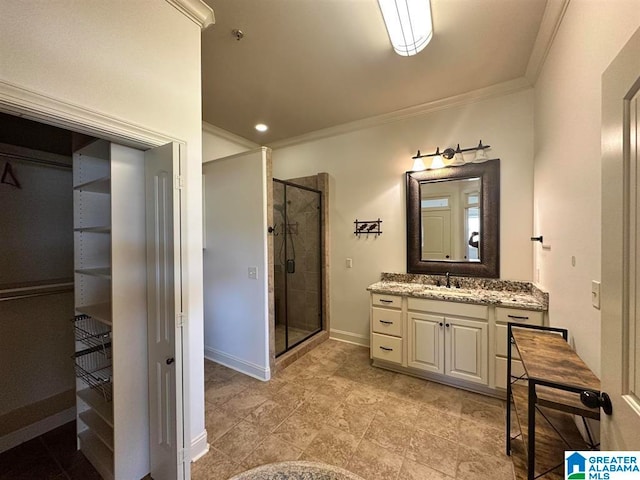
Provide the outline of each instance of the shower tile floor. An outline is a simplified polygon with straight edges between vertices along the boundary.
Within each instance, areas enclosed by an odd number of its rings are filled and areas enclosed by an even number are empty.
[[[262,382],[209,361],[205,362],[206,427],[211,451],[192,466],[192,479],[197,480],[227,479],[238,473],[263,464],[296,459],[324,462],[350,470],[367,480],[444,480],[459,479],[514,480],[514,469],[510,458],[504,454],[504,427],[505,405],[503,401],[369,366],[369,349],[329,339],[278,373],[268,382]]]
[[[286,328],[284,324],[277,324],[275,328],[275,351],[277,355],[286,351],[286,338],[285,334]],[[289,345],[293,345],[309,336],[313,331],[291,327],[289,327]]]

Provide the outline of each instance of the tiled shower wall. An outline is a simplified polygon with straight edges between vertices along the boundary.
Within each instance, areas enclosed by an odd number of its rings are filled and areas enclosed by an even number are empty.
[[[284,277],[287,276],[288,290],[287,298],[289,328],[313,332],[321,327],[321,267],[322,261],[320,231],[321,211],[319,194],[294,187],[287,187],[287,225],[284,220],[282,204],[284,196],[284,185],[274,182],[274,223],[278,234],[274,239],[274,261],[276,326],[285,322]],[[288,180],[288,181],[300,185],[316,189],[318,184],[317,176]],[[286,259],[295,259],[295,273],[286,274]],[[287,255],[285,259],[284,236],[285,228],[287,229]]]

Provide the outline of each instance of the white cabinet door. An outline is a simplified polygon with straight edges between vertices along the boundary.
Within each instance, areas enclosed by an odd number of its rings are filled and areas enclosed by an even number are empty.
[[[488,328],[486,322],[446,317],[445,322],[445,342],[447,354],[446,369],[446,374],[452,377],[483,384],[488,384],[488,354],[487,350],[488,340]]]
[[[419,369],[444,374],[444,337],[443,333],[444,325],[444,317],[433,315],[408,312],[408,366]]]
[[[172,143],[145,152],[145,178],[146,190],[148,333],[150,416],[150,453],[151,475],[155,480],[180,480],[188,476],[187,465],[184,461],[184,445],[182,391],[182,333],[181,256],[180,207],[181,203],[180,176],[180,145]]]

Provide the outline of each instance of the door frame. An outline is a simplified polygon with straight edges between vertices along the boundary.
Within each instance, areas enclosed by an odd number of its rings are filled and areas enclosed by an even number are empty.
[[[624,126],[630,119],[629,101],[640,88],[638,76],[640,69],[640,29],[638,29],[618,54],[604,73],[602,79],[602,208],[601,229],[602,241],[601,268],[602,272],[601,317],[602,328],[601,341],[601,364],[602,390],[610,394],[613,405],[614,416],[602,416],[600,424],[602,448],[609,450],[621,450],[636,449],[631,443],[635,440],[621,431],[620,425],[616,426],[616,422],[623,423],[628,420],[635,421],[629,413],[633,408],[624,394],[628,386],[626,358],[629,352],[628,327],[624,320],[629,314],[629,290],[631,283],[628,261],[630,253],[629,239],[630,211],[630,162],[629,135]],[[612,345],[622,349],[619,355],[607,354]],[[619,92],[625,92],[623,102]]]
[[[185,146],[186,141],[110,116],[100,112],[63,101],[4,81],[0,81],[0,112],[29,119],[41,123],[96,137],[141,150],[145,150],[172,142]],[[190,373],[189,357],[183,353],[182,420],[185,452],[191,452],[192,441],[190,425]],[[186,472],[185,478],[190,478],[190,458],[185,458]],[[181,209],[181,223],[186,224],[185,209]],[[185,271],[186,266],[183,262],[181,277],[188,278]],[[183,344],[188,336],[188,327],[183,332]],[[183,249],[185,244],[185,231],[181,232]]]

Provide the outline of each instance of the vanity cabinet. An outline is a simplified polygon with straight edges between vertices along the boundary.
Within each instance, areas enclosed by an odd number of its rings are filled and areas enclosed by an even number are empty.
[[[403,298],[399,296],[376,294],[372,294],[371,317],[371,349],[370,354],[372,359],[378,359],[397,364],[403,364],[403,329],[402,312]]]
[[[407,331],[408,356],[407,365],[410,367],[488,386],[488,307],[484,306],[411,298],[407,299]]]
[[[495,387],[501,389],[506,389],[506,384],[508,347],[508,334],[507,323],[511,322],[526,325],[542,326],[544,323],[544,313],[540,311],[534,311],[500,307],[496,307],[495,320],[495,356],[494,361],[495,383]],[[522,376],[525,372],[517,350],[511,346],[512,354],[512,375],[517,376]]]

